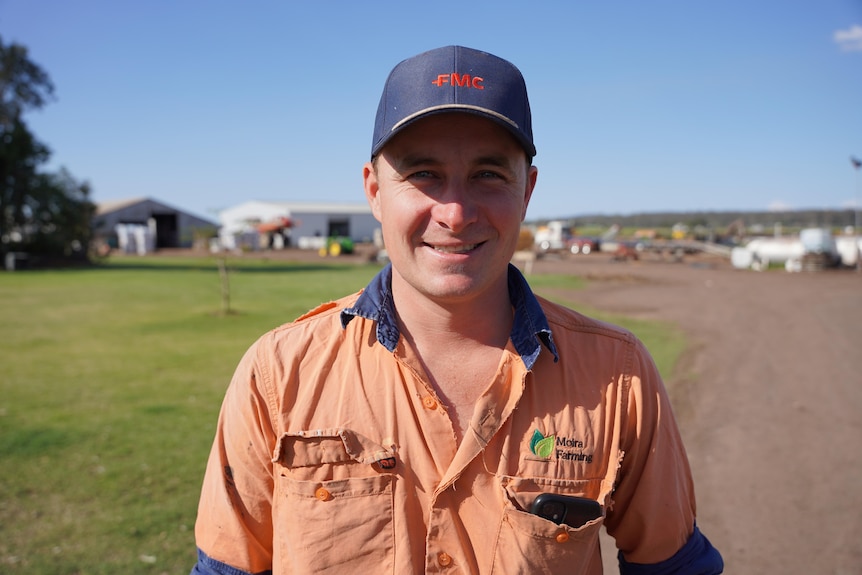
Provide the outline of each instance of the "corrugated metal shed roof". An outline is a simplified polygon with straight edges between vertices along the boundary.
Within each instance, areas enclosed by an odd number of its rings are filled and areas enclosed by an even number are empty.
[[[147,201],[149,201],[149,198],[141,197],[135,197],[137,198],[132,198],[104,201],[97,204],[96,215],[102,215],[116,211],[132,205]]]

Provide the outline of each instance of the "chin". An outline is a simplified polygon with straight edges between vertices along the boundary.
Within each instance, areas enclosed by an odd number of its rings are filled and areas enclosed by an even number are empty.
[[[492,282],[486,277],[477,277],[460,274],[448,274],[442,277],[438,277],[432,282],[425,283],[425,293],[434,299],[458,301],[481,295],[488,290]]]

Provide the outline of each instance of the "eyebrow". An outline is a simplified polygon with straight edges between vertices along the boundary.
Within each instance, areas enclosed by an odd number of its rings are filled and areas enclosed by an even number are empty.
[[[409,154],[397,159],[395,168],[400,170],[413,168],[417,166],[426,165],[436,166],[444,163],[432,156],[417,154]],[[477,165],[488,165],[512,170],[512,164],[507,156],[502,154],[494,154],[475,158],[473,163]]]
[[[508,156],[502,155],[491,155],[487,156],[484,156],[477,158],[477,164],[484,165],[489,165],[512,169],[511,168],[511,163],[509,160]]]
[[[415,154],[410,154],[396,159],[394,167],[399,170],[407,169],[411,169],[417,166],[424,165],[440,165],[442,162],[430,156]]]

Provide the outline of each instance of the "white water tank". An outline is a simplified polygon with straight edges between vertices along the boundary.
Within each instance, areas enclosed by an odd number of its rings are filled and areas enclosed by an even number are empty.
[[[800,237],[805,253],[822,254],[837,254],[836,243],[830,229],[824,228],[808,228],[800,231]]]

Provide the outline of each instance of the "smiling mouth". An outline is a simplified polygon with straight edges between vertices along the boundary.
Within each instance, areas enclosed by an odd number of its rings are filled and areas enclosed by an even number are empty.
[[[462,254],[467,253],[472,251],[482,244],[464,244],[456,246],[449,246],[429,245],[436,251],[441,253],[452,254]]]

